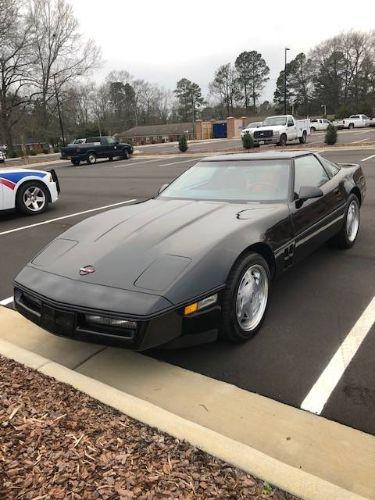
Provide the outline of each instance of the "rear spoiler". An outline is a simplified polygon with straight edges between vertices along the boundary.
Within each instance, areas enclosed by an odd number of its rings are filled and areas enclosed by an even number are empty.
[[[58,194],[60,194],[60,187],[58,177],[54,169],[47,170],[51,175],[54,182],[55,182]]]

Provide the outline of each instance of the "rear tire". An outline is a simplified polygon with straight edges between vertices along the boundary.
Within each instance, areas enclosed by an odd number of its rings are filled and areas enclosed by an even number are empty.
[[[348,127],[349,130],[350,128],[350,130],[354,128],[354,124],[352,123],[350,123]]]
[[[16,208],[24,214],[29,215],[36,215],[44,212],[48,206],[49,198],[49,193],[47,187],[42,184],[37,182],[29,181],[20,186],[17,192],[16,199]]]
[[[304,131],[301,138],[299,138],[300,145],[301,144],[305,144],[307,140],[307,135],[306,131]]]
[[[348,199],[346,211],[343,225],[339,232],[331,241],[337,248],[344,249],[348,249],[354,246],[356,241],[360,226],[360,204],[358,199],[355,194],[351,194]]]
[[[92,165],[96,163],[97,158],[95,154],[94,153],[90,153],[87,158],[87,163],[88,165]]]
[[[222,337],[233,342],[243,342],[253,337],[259,330],[262,326],[268,305],[268,301],[270,282],[270,272],[268,264],[262,256],[256,253],[251,252],[241,258],[234,266],[229,275],[222,299]]]

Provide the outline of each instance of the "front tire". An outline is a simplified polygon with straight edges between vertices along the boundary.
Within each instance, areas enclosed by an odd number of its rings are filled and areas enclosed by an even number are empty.
[[[126,150],[123,150],[122,159],[129,159],[129,154],[128,150],[124,149]]]
[[[333,238],[333,242],[335,246],[341,249],[348,249],[354,246],[356,241],[359,230],[360,224],[360,204],[358,199],[355,194],[351,194],[348,199],[344,223],[341,229],[337,235]]]
[[[29,215],[36,215],[42,213],[46,210],[48,204],[49,198],[49,193],[47,189],[44,185],[31,181],[24,184],[18,189],[16,197],[16,208],[24,214]]]
[[[287,138],[286,134],[282,134],[280,137],[278,145],[282,147],[285,147],[287,143]]]
[[[223,294],[222,305],[222,317],[223,315],[222,331],[223,337],[233,342],[243,342],[253,337],[261,327],[263,322],[268,305],[268,300],[270,284],[270,272],[268,264],[262,256],[252,252],[241,258],[234,266],[229,275],[226,288]]]
[[[354,128],[354,124],[352,123],[350,123],[348,127],[349,131],[350,130]]]
[[[310,130],[313,132],[317,131],[316,130],[316,128],[314,127],[310,127]]]

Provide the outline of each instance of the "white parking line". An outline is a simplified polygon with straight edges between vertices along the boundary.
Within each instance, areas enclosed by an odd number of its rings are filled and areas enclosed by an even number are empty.
[[[350,142],[350,144],[359,143],[361,143],[369,140],[372,138],[366,138],[361,140],[355,141]]]
[[[351,361],[374,324],[375,320],[375,296],[360,317],[340,346],[302,403],[301,408],[316,414],[321,413],[328,399]]]
[[[182,160],[174,162],[158,165],[158,167],[161,167],[173,165],[186,163],[194,161],[197,161],[201,158],[193,158],[189,160]]]
[[[131,162],[130,166],[128,162],[127,162],[124,164],[118,165],[114,165],[113,168],[122,168],[132,166],[139,166],[134,164],[137,163],[139,163],[143,165],[144,164],[152,162],[162,161],[166,158],[159,158],[155,159],[143,160],[140,158],[133,158],[133,160],[137,160],[132,162]]]
[[[361,160],[363,162],[367,161],[375,157],[375,153],[374,155],[372,155]]]
[[[135,199],[128,200],[112,204],[91,209],[71,214],[51,219],[33,224],[12,229],[6,231],[0,232],[0,236],[5,235],[23,230],[51,223],[73,217],[90,213],[97,211],[103,210],[136,201]]]
[[[14,298],[12,295],[11,297],[9,297],[0,301],[0,306],[6,306],[13,302]]]

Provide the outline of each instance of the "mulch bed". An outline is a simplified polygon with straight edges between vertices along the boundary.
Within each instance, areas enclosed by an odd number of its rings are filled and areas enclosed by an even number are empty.
[[[0,356],[0,498],[4,500],[12,499],[130,499],[134,498],[151,499],[178,499],[217,498],[246,499],[253,498],[294,499],[292,495],[281,491],[181,441],[138,422],[74,389],[4,357]]]

